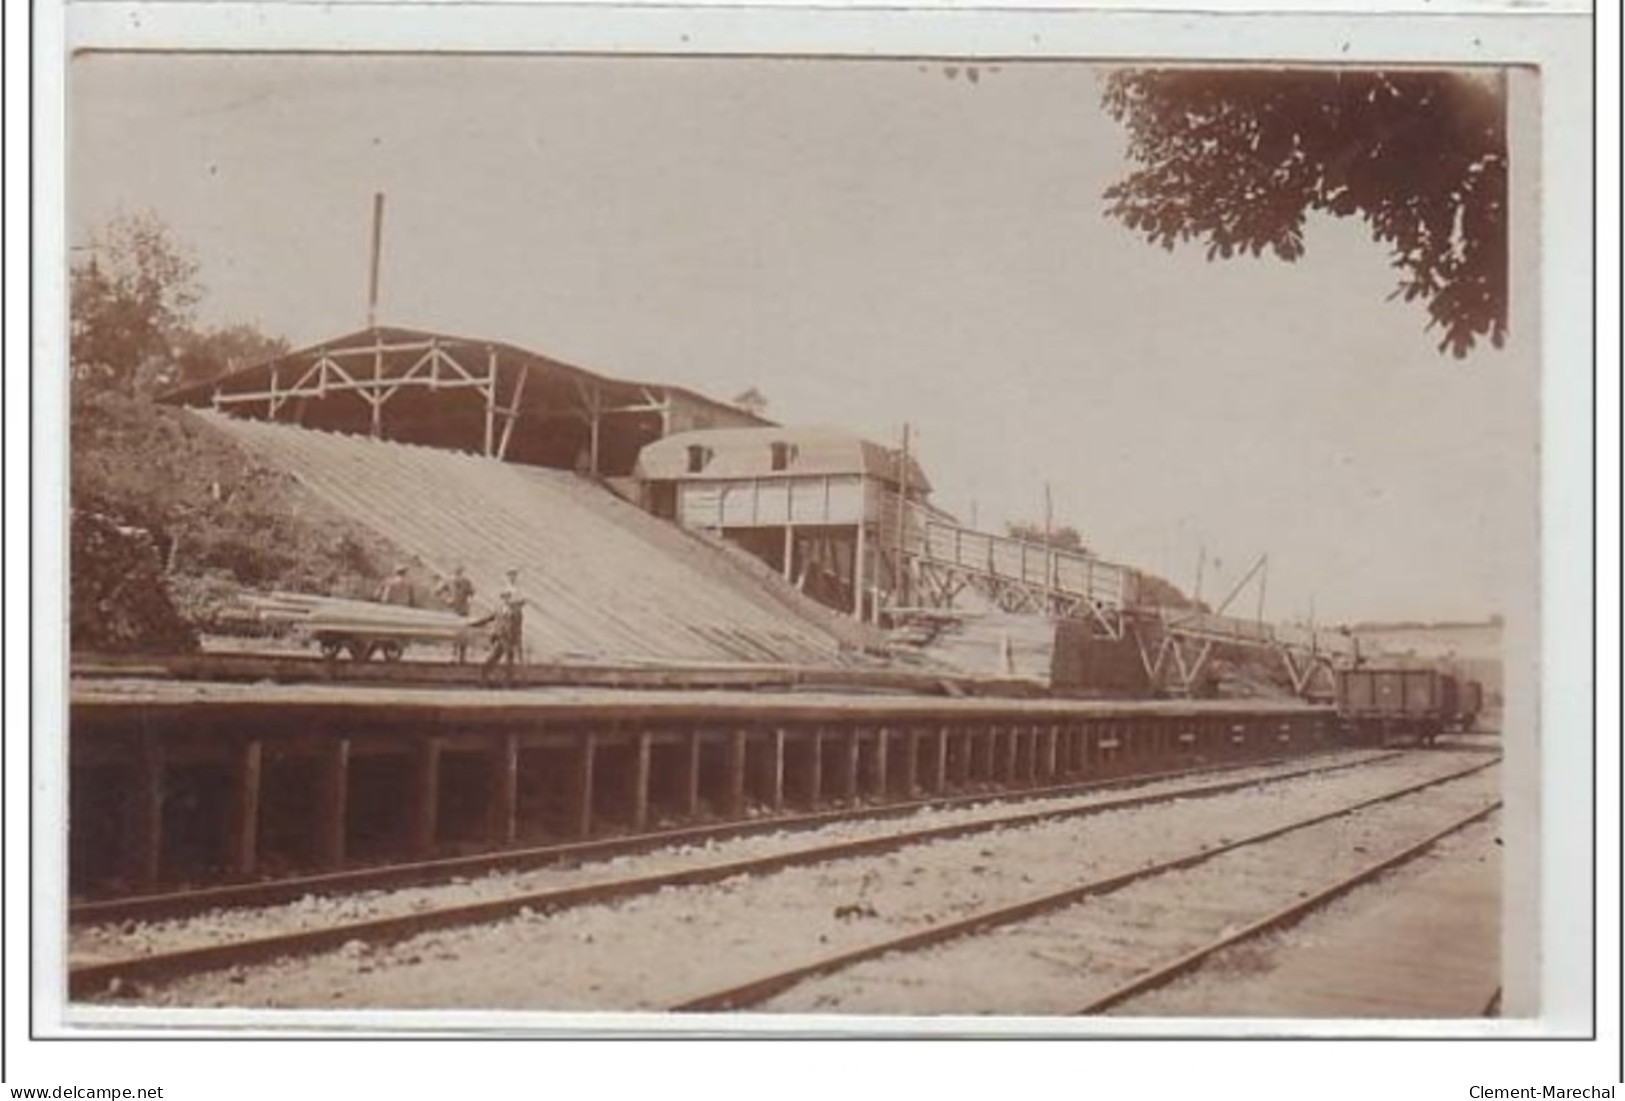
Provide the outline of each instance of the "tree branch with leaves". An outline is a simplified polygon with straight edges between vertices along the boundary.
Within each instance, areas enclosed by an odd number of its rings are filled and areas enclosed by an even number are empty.
[[[1340,70],[1176,70],[1121,70],[1106,78],[1104,109],[1128,129],[1130,159],[1141,166],[1105,191],[1108,213],[1151,242],[1170,250],[1183,241],[1204,242],[1209,259],[1267,252],[1290,262],[1304,255],[1304,226],[1310,211],[1363,219],[1376,242],[1387,247],[1399,281],[1392,296],[1426,305],[1430,328],[1443,332],[1439,347],[1461,358],[1483,337],[1499,348],[1507,338],[1507,162],[1504,89],[1499,79],[1461,72]]]

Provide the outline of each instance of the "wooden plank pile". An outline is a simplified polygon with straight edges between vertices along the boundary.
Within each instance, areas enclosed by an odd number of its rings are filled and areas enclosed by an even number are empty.
[[[267,594],[248,594],[242,599],[262,622],[284,626],[297,633],[315,637],[325,633],[365,637],[388,637],[403,640],[453,642],[470,630],[468,620],[449,611],[413,608],[407,606],[286,592],[275,592]]]

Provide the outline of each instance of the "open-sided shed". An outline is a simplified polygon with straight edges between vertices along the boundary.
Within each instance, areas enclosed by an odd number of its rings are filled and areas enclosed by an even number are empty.
[[[643,446],[675,432],[718,427],[761,427],[772,423],[750,412],[679,387],[610,378],[504,342],[394,327],[373,327],[316,344],[164,396],[172,404],[212,408],[231,415],[469,452],[526,464],[612,476],[629,475]]]

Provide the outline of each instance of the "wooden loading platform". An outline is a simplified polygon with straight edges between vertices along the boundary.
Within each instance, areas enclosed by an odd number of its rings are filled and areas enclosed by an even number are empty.
[[[631,691],[605,688],[527,689],[496,693],[454,688],[406,690],[352,685],[208,685],[168,681],[75,681],[69,703],[70,888],[76,897],[116,895],[175,885],[243,881],[295,872],[492,850],[544,841],[617,836],[671,825],[770,816],[811,809],[894,803],[940,794],[1008,790],[1311,752],[1336,743],[1332,712],[1296,703],[973,699],[792,693]]]

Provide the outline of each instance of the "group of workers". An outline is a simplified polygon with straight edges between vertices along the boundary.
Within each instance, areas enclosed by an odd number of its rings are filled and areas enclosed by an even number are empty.
[[[491,611],[466,623],[469,628],[487,628],[487,652],[481,668],[481,683],[489,683],[493,673],[499,665],[504,666],[506,683],[513,684],[515,666],[521,655],[523,639],[523,612],[525,601],[518,591],[519,569],[511,568],[506,571],[506,583]],[[465,619],[470,615],[476,590],[462,565],[457,565],[450,576],[437,577],[433,591],[446,608]],[[408,566],[400,565],[381,585],[376,599],[383,603],[414,607],[418,606],[417,592],[408,574]],[[462,663],[466,657],[467,637],[460,634],[454,642],[455,661]]]

